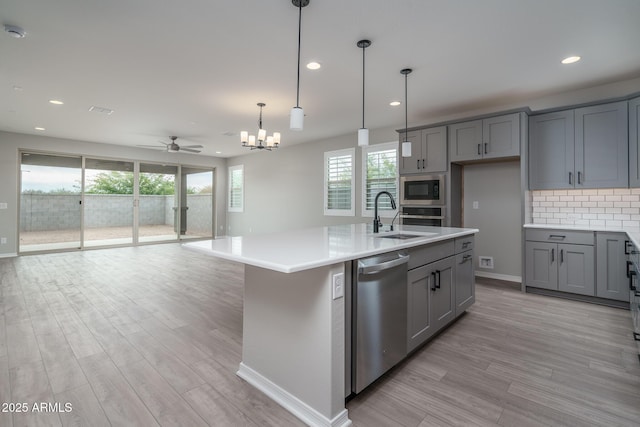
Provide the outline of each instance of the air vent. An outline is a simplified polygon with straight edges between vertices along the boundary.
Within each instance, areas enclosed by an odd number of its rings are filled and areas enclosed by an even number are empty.
[[[94,112],[102,114],[111,115],[114,111],[113,109],[105,108],[106,107],[91,106],[89,109],[90,112]]]

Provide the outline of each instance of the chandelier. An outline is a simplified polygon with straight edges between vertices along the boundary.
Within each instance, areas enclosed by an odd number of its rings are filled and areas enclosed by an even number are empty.
[[[256,104],[260,108],[260,112],[258,124],[259,125],[257,139],[255,135],[251,135],[246,131],[241,131],[241,142],[243,147],[251,148],[251,150],[258,149],[266,149],[270,151],[273,149],[277,149],[280,143],[280,138],[281,136],[279,132],[274,132],[272,136],[267,136],[266,130],[262,128],[262,109],[267,105],[261,102]]]

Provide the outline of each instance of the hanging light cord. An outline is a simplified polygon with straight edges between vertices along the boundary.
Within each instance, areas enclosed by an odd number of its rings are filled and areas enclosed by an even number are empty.
[[[301,42],[301,28],[302,6],[302,0],[299,0],[299,21],[298,44],[298,49],[297,72],[297,89],[296,108],[299,108],[299,98],[300,76],[300,64]]]
[[[405,140],[407,139],[408,127],[408,104],[407,106],[408,100],[407,83],[408,73],[405,73]]]
[[[262,129],[262,108],[264,107],[260,106],[259,123],[259,129]]]
[[[362,76],[363,74],[362,85],[362,127],[364,130],[365,126],[365,53],[366,45],[363,44],[362,48],[363,60],[363,69]]]

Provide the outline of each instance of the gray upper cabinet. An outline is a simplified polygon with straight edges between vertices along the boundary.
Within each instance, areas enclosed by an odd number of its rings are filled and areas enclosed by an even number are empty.
[[[554,189],[573,188],[573,182],[572,178],[574,167],[574,110],[561,111],[529,117],[529,185],[531,190]]]
[[[640,97],[629,101],[629,181],[630,187],[640,187]]]
[[[628,131],[627,102],[618,102],[532,116],[529,120],[529,186],[530,190],[582,188],[608,188],[628,186]]]
[[[596,296],[611,299],[622,301],[629,301],[629,292],[628,279],[626,276],[627,269],[625,249],[626,248],[627,236],[623,233],[618,233],[596,232]]]
[[[449,126],[449,136],[450,158],[452,162],[459,162],[517,156],[520,156],[520,117],[522,113],[515,113],[479,120],[457,123]]]
[[[628,124],[627,101],[620,102],[575,109],[575,156],[576,188],[605,188],[628,187]]]
[[[400,172],[402,174],[420,173],[443,172],[447,170],[447,130],[446,126],[436,127],[408,132],[407,140],[411,143],[412,156],[408,157],[401,157]],[[404,141],[404,133],[400,135],[400,142]]]

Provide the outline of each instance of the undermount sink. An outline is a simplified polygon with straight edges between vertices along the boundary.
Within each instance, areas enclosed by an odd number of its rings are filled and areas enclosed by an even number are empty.
[[[435,235],[437,233],[428,233],[414,234],[398,233],[394,233],[392,234],[378,234],[374,235],[374,237],[379,238],[396,239],[401,240],[424,237],[428,237],[432,235]]]

